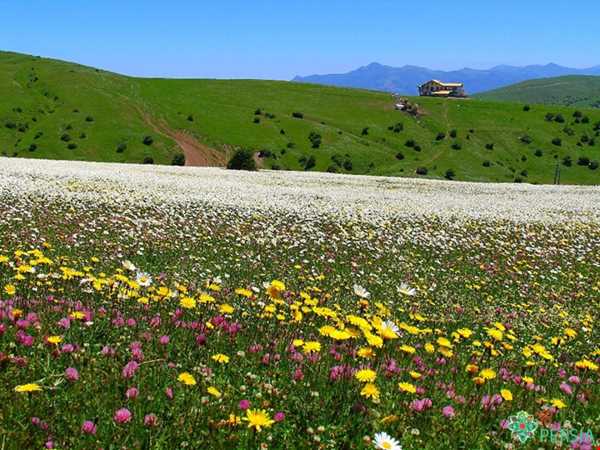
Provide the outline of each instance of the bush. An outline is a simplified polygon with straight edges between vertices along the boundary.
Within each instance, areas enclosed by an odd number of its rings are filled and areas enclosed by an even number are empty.
[[[191,114],[187,116],[187,120],[190,122],[193,122],[194,120],[193,114],[192,116]]]
[[[545,115],[545,120],[549,122],[553,121],[555,117],[555,114],[550,112]]]
[[[42,135],[43,137],[43,133],[42,131],[38,131],[34,136],[34,140],[35,138],[36,140],[40,138]]]
[[[482,165],[484,166],[482,167],[489,167],[491,166],[491,162],[489,160],[485,160]]]
[[[93,117],[88,115],[85,119],[86,122],[93,122],[94,120],[94,118]]]
[[[303,113],[299,112],[293,112],[292,115],[293,118],[302,119],[303,119],[304,116]]]
[[[416,142],[412,139],[410,139],[406,141],[405,144],[406,147],[411,148],[415,146],[416,144]]]
[[[147,135],[149,136],[145,136],[142,141],[143,144],[149,146],[153,144],[154,140],[152,137],[152,136]]]
[[[9,120],[5,122],[5,127],[9,129],[15,129],[17,128],[17,124],[14,122]]]
[[[353,165],[351,160],[350,159],[346,159],[343,164],[344,169],[349,172],[353,170]]]
[[[125,143],[120,143],[117,147],[116,152],[119,153],[123,153],[127,148],[127,144]]]
[[[565,120],[562,114],[558,113],[554,118],[554,121],[558,123],[564,123],[565,121]]]
[[[574,110],[573,117],[575,118],[579,118],[583,117],[583,113],[581,111],[577,110],[575,112]]]
[[[304,170],[309,170],[315,167],[316,163],[316,159],[314,155],[311,155],[306,161],[304,165]]]
[[[592,170],[596,170],[599,166],[599,162],[595,160],[596,161],[591,161],[588,167]]]
[[[436,137],[437,142],[438,141],[442,141],[441,140],[445,139],[446,135],[444,132],[439,132]]]
[[[460,143],[456,142],[452,144],[451,148],[455,150],[459,150],[463,148],[462,147]]]
[[[489,144],[485,144],[487,145],[485,146],[487,150],[493,150],[494,148],[494,143],[487,143]]]
[[[399,152],[394,156],[399,160],[402,160],[406,157],[400,152]]]
[[[537,157],[541,157],[543,155],[543,151],[540,149],[536,149],[534,153],[535,156]]]
[[[239,170],[256,171],[256,163],[254,159],[254,155],[252,151],[244,149],[239,149],[241,150],[237,150],[229,161],[227,165],[227,169]]]
[[[588,157],[582,156],[578,158],[577,164],[580,166],[589,166],[590,163],[590,159]]]
[[[455,129],[451,130],[449,134],[451,138],[456,138],[457,136],[457,131],[458,130]]]
[[[567,167],[571,167],[572,165],[572,158],[569,156],[565,156],[562,161],[563,165]]]
[[[79,138],[81,139],[85,139],[87,138],[87,134],[85,132],[81,132],[83,133],[80,133]]]
[[[260,115],[262,114],[262,110],[259,108],[257,108],[254,113],[256,115]]]
[[[448,169],[445,173],[444,177],[449,180],[453,180],[455,176],[455,172],[451,169]]]
[[[171,165],[182,166],[184,166],[186,161],[185,156],[183,153],[178,153],[174,155],[171,162]]]
[[[425,167],[418,167],[416,170],[416,174],[421,175],[427,175],[428,171],[429,170]]]
[[[143,164],[153,164],[154,162],[153,158],[150,156],[145,156],[143,160]]]
[[[399,122],[394,125],[389,126],[388,129],[389,130],[394,132],[395,133],[400,133],[404,128],[403,123]]]
[[[364,136],[368,135],[369,133],[369,127],[364,127],[361,132],[361,135]]]
[[[530,109],[530,105],[525,105],[524,104],[523,111],[527,112],[530,111],[531,107]]]
[[[59,138],[63,141],[66,142],[72,141],[71,140],[71,136],[69,134],[65,133]]]
[[[321,144],[321,139],[322,139],[320,134],[314,131],[311,131],[308,138],[311,143],[311,147],[314,149],[319,148]]]
[[[521,183],[523,182],[523,178],[519,176],[517,176],[516,178],[515,176],[514,182],[517,183]]]
[[[68,149],[73,150],[77,148],[77,144],[75,143],[69,143],[67,146]]]
[[[253,123],[258,124],[262,121],[261,120],[260,117],[256,117],[253,119]]]
[[[421,147],[420,145],[416,145],[413,147],[414,151],[419,152],[421,151]]]
[[[552,144],[556,146],[561,146],[562,144],[562,140],[559,138],[555,138],[552,140]]]
[[[330,173],[337,173],[339,170],[337,165],[333,164],[330,164],[326,170],[326,171]]]
[[[37,149],[37,145],[33,143],[29,146],[29,151],[32,152],[36,150]]]
[[[532,143],[533,141],[533,140],[529,135],[525,135],[520,138],[520,140],[521,142],[527,145]]]

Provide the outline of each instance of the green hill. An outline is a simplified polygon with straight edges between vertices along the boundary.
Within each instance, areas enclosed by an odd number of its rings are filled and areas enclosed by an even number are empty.
[[[600,76],[566,76],[531,80],[476,95],[477,98],[494,101],[506,101],[539,104],[554,104],[577,107],[591,107],[600,108]]]
[[[13,53],[0,53],[0,152],[6,156],[128,162],[138,163],[150,156],[155,163],[169,164],[182,147],[199,158],[195,163],[224,164],[236,146],[262,151],[264,168],[300,170],[305,169],[360,174],[414,176],[417,170],[426,177],[442,178],[446,175],[458,180],[507,182],[517,179],[534,183],[552,183],[557,163],[561,168],[561,183],[599,184],[600,172],[593,162],[600,159],[600,110],[584,109],[574,118],[575,109],[558,106],[535,106],[525,112],[522,104],[468,100],[409,98],[410,102],[419,104],[417,116],[394,110],[394,98],[385,93],[276,81],[240,80],[181,80],[132,78],[74,64]],[[546,119],[547,112],[559,117],[559,121]],[[565,157],[570,157],[571,165],[561,164]]]

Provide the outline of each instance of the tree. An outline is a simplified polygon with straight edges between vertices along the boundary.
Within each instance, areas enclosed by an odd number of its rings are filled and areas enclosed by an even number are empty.
[[[150,156],[145,156],[143,160],[143,164],[153,164],[154,162],[153,158]]]
[[[451,169],[448,169],[445,173],[444,177],[449,180],[453,180],[455,176],[455,172]]]
[[[176,153],[178,154],[174,155],[171,163],[172,165],[183,166],[185,165],[185,160],[186,162],[185,155],[182,153]]]
[[[239,170],[256,171],[256,163],[254,159],[254,155],[252,151],[245,149],[237,150],[229,161],[227,165],[227,169]]]
[[[152,145],[154,141],[152,137],[148,135],[143,138],[143,144],[148,146]]]
[[[427,175],[428,171],[429,170],[425,167],[418,167],[416,170],[416,174],[421,175]]]

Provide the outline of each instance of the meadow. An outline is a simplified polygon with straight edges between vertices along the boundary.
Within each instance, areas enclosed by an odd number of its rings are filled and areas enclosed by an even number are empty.
[[[524,449],[557,448],[533,436],[522,444],[514,416],[523,410],[540,430],[600,434],[599,335],[597,324],[600,304],[600,188],[488,184],[277,171],[247,173],[205,168],[181,168],[0,158],[0,381],[0,448],[247,449]],[[562,448],[590,449],[583,435],[562,442]]]
[[[498,102],[475,99],[466,100],[408,97],[407,102],[417,106],[417,115],[394,110],[396,101],[389,93],[269,80],[223,80],[134,78],[66,62],[0,51],[0,156],[133,163],[171,164],[181,150],[172,136],[180,132],[212,155],[210,165],[224,165],[236,149],[245,147],[261,155],[260,165],[267,169],[312,171],[474,181],[552,184],[559,168],[561,184],[598,185],[600,178],[600,111],[583,105],[573,108],[562,106]]]

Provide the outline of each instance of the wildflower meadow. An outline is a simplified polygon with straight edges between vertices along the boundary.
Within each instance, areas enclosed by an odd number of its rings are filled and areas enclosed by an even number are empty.
[[[466,449],[596,448],[600,434],[600,313],[600,188],[457,183],[309,173],[235,173],[223,170],[0,159],[0,449]],[[558,438],[543,441],[541,429]]]

